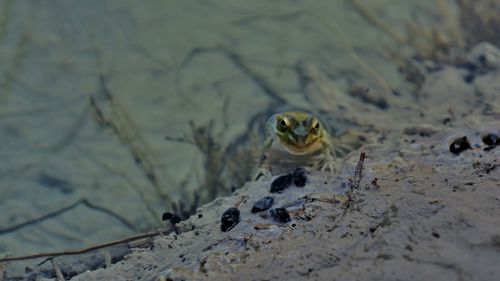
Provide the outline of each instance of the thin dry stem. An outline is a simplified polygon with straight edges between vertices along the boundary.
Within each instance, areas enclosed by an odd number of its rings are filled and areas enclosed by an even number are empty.
[[[62,273],[60,268],[57,263],[56,264],[55,258],[51,258],[50,261],[54,271],[57,281],[64,281],[65,279]]]
[[[98,124],[102,126],[111,128],[113,132],[129,149],[136,163],[143,171],[148,179],[154,187],[158,197],[164,205],[168,201],[168,197],[164,190],[163,175],[167,178],[168,182],[172,183],[171,177],[164,171],[161,175],[157,170],[157,165],[151,149],[148,144],[142,136],[126,109],[119,104],[109,91],[104,77],[101,75],[99,81],[101,85],[102,92],[100,93],[108,104],[111,112],[106,116],[94,97],[90,97],[90,107],[92,115]]]
[[[156,236],[160,233],[165,234],[170,232],[172,230],[170,228],[166,228],[162,230],[157,230],[133,236],[121,239],[103,243],[80,249],[76,249],[63,251],[38,253],[29,255],[15,256],[0,258],[0,264],[2,263],[16,261],[27,260],[41,258],[46,258],[53,259],[54,257],[72,255],[78,255],[113,246],[126,244],[134,242],[145,241],[139,245],[143,246],[145,242],[146,243],[151,244],[150,239]]]

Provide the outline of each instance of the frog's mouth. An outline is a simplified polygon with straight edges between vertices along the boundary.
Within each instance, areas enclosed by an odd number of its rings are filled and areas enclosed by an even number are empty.
[[[309,138],[307,134],[302,135],[290,134],[288,135],[294,145],[301,148],[305,148],[309,146],[311,141],[310,142]]]
[[[282,136],[281,140],[287,151],[293,154],[298,155],[307,154],[315,151],[320,147],[319,138],[314,138],[309,134],[299,134],[289,133],[289,134]]]

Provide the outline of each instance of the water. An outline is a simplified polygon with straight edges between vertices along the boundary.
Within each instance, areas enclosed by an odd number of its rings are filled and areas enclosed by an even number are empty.
[[[367,1],[153,1],[17,1],[1,0],[0,5],[0,155],[0,255],[19,255],[87,246],[148,230],[160,224],[161,213],[168,211],[186,216],[197,206],[241,186],[249,176],[259,153],[257,127],[275,110],[290,107],[318,112],[338,136],[349,129],[360,130],[376,127],[381,130],[401,129],[410,124],[438,124],[450,114],[437,105],[451,100],[448,93],[426,100],[420,71],[406,62],[412,57],[437,62],[426,64],[431,68],[443,63],[459,64],[462,52],[481,39],[496,38],[494,28],[472,38],[470,28],[460,29],[466,19],[458,17],[459,8],[451,1],[403,1],[389,0]],[[471,103],[466,99],[454,105],[454,115],[466,114],[485,102]],[[425,116],[406,112],[419,107],[434,108]],[[467,120],[456,118],[454,126],[467,125]],[[11,263],[8,270],[20,271],[21,265]]]

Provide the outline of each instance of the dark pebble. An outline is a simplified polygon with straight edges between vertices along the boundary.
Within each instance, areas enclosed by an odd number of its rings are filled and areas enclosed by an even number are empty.
[[[168,220],[169,221],[174,225],[180,222],[181,222],[182,219],[177,215],[169,212],[164,212],[162,216],[162,220],[164,221]]]
[[[221,231],[225,232],[230,230],[239,223],[239,221],[240,213],[238,209],[234,207],[231,207],[224,212],[221,218]]]
[[[458,154],[465,150],[470,149],[471,149],[471,147],[469,141],[468,141],[466,136],[459,138],[454,141],[451,143],[449,148],[450,152],[455,153],[453,154]]]
[[[487,145],[493,147],[493,146],[500,145],[500,140],[498,136],[495,134],[491,133],[482,137],[482,141]]]
[[[293,184],[298,187],[304,187],[307,181],[307,177],[305,169],[299,167],[294,170],[292,174],[293,180]]]
[[[271,197],[267,196],[269,197],[264,197],[257,201],[253,206],[251,210],[252,213],[255,213],[263,211],[268,209],[271,208],[274,202],[274,201],[273,197]]]
[[[290,221],[291,220],[290,216],[288,212],[285,208],[274,208],[276,209],[272,209],[269,211],[271,216],[273,217],[273,219],[279,222],[286,223]]]
[[[469,73],[470,74],[467,74],[464,76],[463,77],[464,82],[468,83],[466,84],[471,84],[474,80],[477,77],[473,74]]]
[[[272,193],[281,192],[285,189],[291,186],[292,182],[292,174],[288,174],[280,176],[273,181],[271,185],[270,192]]]

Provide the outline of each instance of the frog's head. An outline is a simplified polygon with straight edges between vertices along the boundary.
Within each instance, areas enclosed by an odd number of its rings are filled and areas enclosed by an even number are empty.
[[[316,146],[321,140],[324,133],[322,126],[317,118],[312,114],[304,112],[285,112],[275,115],[274,126],[273,125],[277,139],[290,150],[294,152],[304,152]]]

